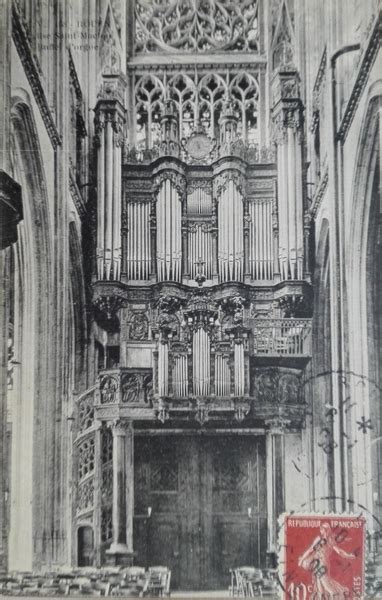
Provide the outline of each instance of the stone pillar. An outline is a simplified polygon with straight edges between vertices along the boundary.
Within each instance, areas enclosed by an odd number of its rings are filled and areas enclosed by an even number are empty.
[[[112,509],[113,541],[109,550],[106,551],[110,563],[117,565],[131,565],[133,558],[133,521],[134,499],[134,461],[133,448],[134,440],[132,423],[128,421],[116,420],[111,424],[113,435],[113,504]]]
[[[266,420],[266,467],[267,489],[268,540],[267,545],[268,554],[275,555],[277,542],[276,536],[277,526],[277,520],[280,515],[285,509],[285,480],[284,476],[285,466],[284,439],[285,429],[287,422],[279,418]]]
[[[8,517],[7,494],[8,469],[7,444],[7,391],[8,341],[10,284],[11,286],[10,260],[11,244],[17,241],[17,224],[22,218],[21,188],[5,171],[0,168],[0,311],[0,441],[0,572],[7,570],[8,562]],[[4,137],[6,133],[2,123],[0,130],[3,134],[0,144],[4,143],[8,144],[9,140]],[[0,154],[0,166],[6,166],[7,161],[5,154]],[[5,10],[7,3],[2,3],[0,10],[0,18]],[[0,70],[6,66],[0,58]],[[0,20],[0,32],[5,24]],[[9,119],[8,113],[4,119]],[[5,111],[5,105],[3,101],[3,108]],[[4,77],[4,71],[0,72]],[[4,87],[7,82],[3,81]]]
[[[0,251],[0,275],[1,279],[0,292],[0,325],[2,334],[0,341],[0,572],[7,572],[7,540],[8,534],[6,492],[7,480],[7,434],[6,430],[7,416],[7,363],[8,318],[9,280],[9,261],[7,260],[6,251]]]
[[[102,422],[96,422],[95,441],[95,459],[94,482],[94,548],[95,552],[94,559],[94,566],[101,567],[101,547],[102,543],[101,536],[101,503],[102,471]]]

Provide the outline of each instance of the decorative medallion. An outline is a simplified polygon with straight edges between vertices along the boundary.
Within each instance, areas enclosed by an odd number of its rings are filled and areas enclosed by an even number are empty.
[[[196,133],[190,137],[186,143],[186,148],[189,155],[194,159],[198,160],[206,158],[211,152],[213,147],[213,143],[211,139],[207,135],[203,133]]]

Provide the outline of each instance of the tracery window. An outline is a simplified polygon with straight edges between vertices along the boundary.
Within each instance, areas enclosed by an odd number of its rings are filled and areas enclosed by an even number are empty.
[[[226,81],[220,75],[213,73],[204,76],[199,83],[200,111],[200,121],[209,132],[212,137],[214,137],[218,127],[219,118],[223,105],[223,101],[227,91]]]
[[[214,138],[219,139],[219,123],[222,112],[227,99],[232,99],[238,126],[238,136],[247,144],[253,144],[258,142],[258,121],[259,87],[256,73],[249,73],[243,70],[230,72],[229,70],[217,72],[214,71],[202,74],[195,72],[178,72],[170,77],[165,69],[160,75],[148,75],[138,76],[135,88],[136,128],[136,145],[141,150],[150,149],[161,140],[161,127],[160,123],[163,113],[165,100],[170,99],[174,101],[178,123],[178,136],[180,140],[189,136],[195,126],[201,124],[209,135]]]
[[[234,106],[237,112],[239,124],[238,129],[244,142],[255,143],[258,141],[257,130],[257,111],[259,96],[259,91],[256,79],[251,75],[246,72],[241,72],[235,76],[230,84],[230,89],[231,95],[234,100]]]
[[[187,52],[240,51],[258,52],[259,48],[258,13],[258,0],[155,0],[136,0],[135,18],[136,22],[136,53],[149,52]]]
[[[136,86],[136,101],[137,123],[137,142],[140,147],[152,148],[153,143],[160,141],[160,117],[163,111],[164,89],[164,85],[160,79],[152,75],[146,75],[139,80]]]
[[[188,76],[182,73],[178,73],[169,80],[168,84],[171,97],[174,101],[177,108],[179,125],[179,130],[182,134],[182,137],[187,137],[191,132],[196,118],[195,103],[196,91],[194,81]]]

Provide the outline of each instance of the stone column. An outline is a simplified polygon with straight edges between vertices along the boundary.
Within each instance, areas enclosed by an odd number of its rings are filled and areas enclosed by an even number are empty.
[[[0,572],[7,570],[8,562],[8,519],[7,492],[8,482],[7,431],[7,395],[8,337],[10,303],[10,289],[11,283],[10,262],[11,244],[17,241],[17,224],[22,218],[22,210],[21,187],[1,168],[7,166],[5,148],[2,147],[0,157],[0,306],[0,440]],[[9,143],[7,126],[0,116],[0,145]],[[3,64],[7,59],[7,52],[0,61],[0,74],[3,78],[3,87],[9,86],[4,76],[8,66]],[[1,22],[1,17],[8,18],[6,13],[8,3],[2,3],[0,10],[0,31],[4,30],[6,24]],[[5,121],[9,120],[9,114],[6,110],[5,98],[0,95],[0,104],[3,108],[3,117],[5,114]],[[8,43],[5,38],[4,44]]]
[[[101,536],[101,498],[102,476],[102,422],[96,422],[95,441],[95,459],[94,482],[94,549],[95,553],[94,560],[94,566],[101,567],[101,547],[102,543]]]
[[[266,467],[267,489],[268,540],[267,545],[268,554],[275,554],[277,542],[276,535],[278,518],[285,508],[285,481],[284,477],[285,465],[284,438],[285,428],[287,424],[285,420],[278,418],[265,421],[266,439]]]
[[[113,504],[112,509],[113,541],[110,548],[106,553],[110,562],[115,565],[131,565],[133,557],[133,521],[134,499],[134,465],[133,446],[134,440],[132,423],[128,421],[123,421],[118,419],[112,422],[111,426],[113,434]]]

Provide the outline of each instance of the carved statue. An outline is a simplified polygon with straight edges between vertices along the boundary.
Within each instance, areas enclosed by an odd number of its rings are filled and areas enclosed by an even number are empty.
[[[121,384],[122,394],[122,402],[125,403],[147,405],[151,401],[152,393],[152,377],[151,373],[126,373],[122,378]]]
[[[108,377],[110,376],[102,378],[100,389],[101,399],[101,404],[107,404],[117,402],[118,382],[114,377]]]
[[[299,381],[297,376],[293,374],[285,374],[280,377],[279,382],[279,395],[280,401],[282,404],[299,403]]]
[[[129,336],[131,340],[143,340],[148,339],[148,329],[149,331],[148,319],[146,313],[142,311],[142,312],[134,312],[131,318],[129,332]]]

